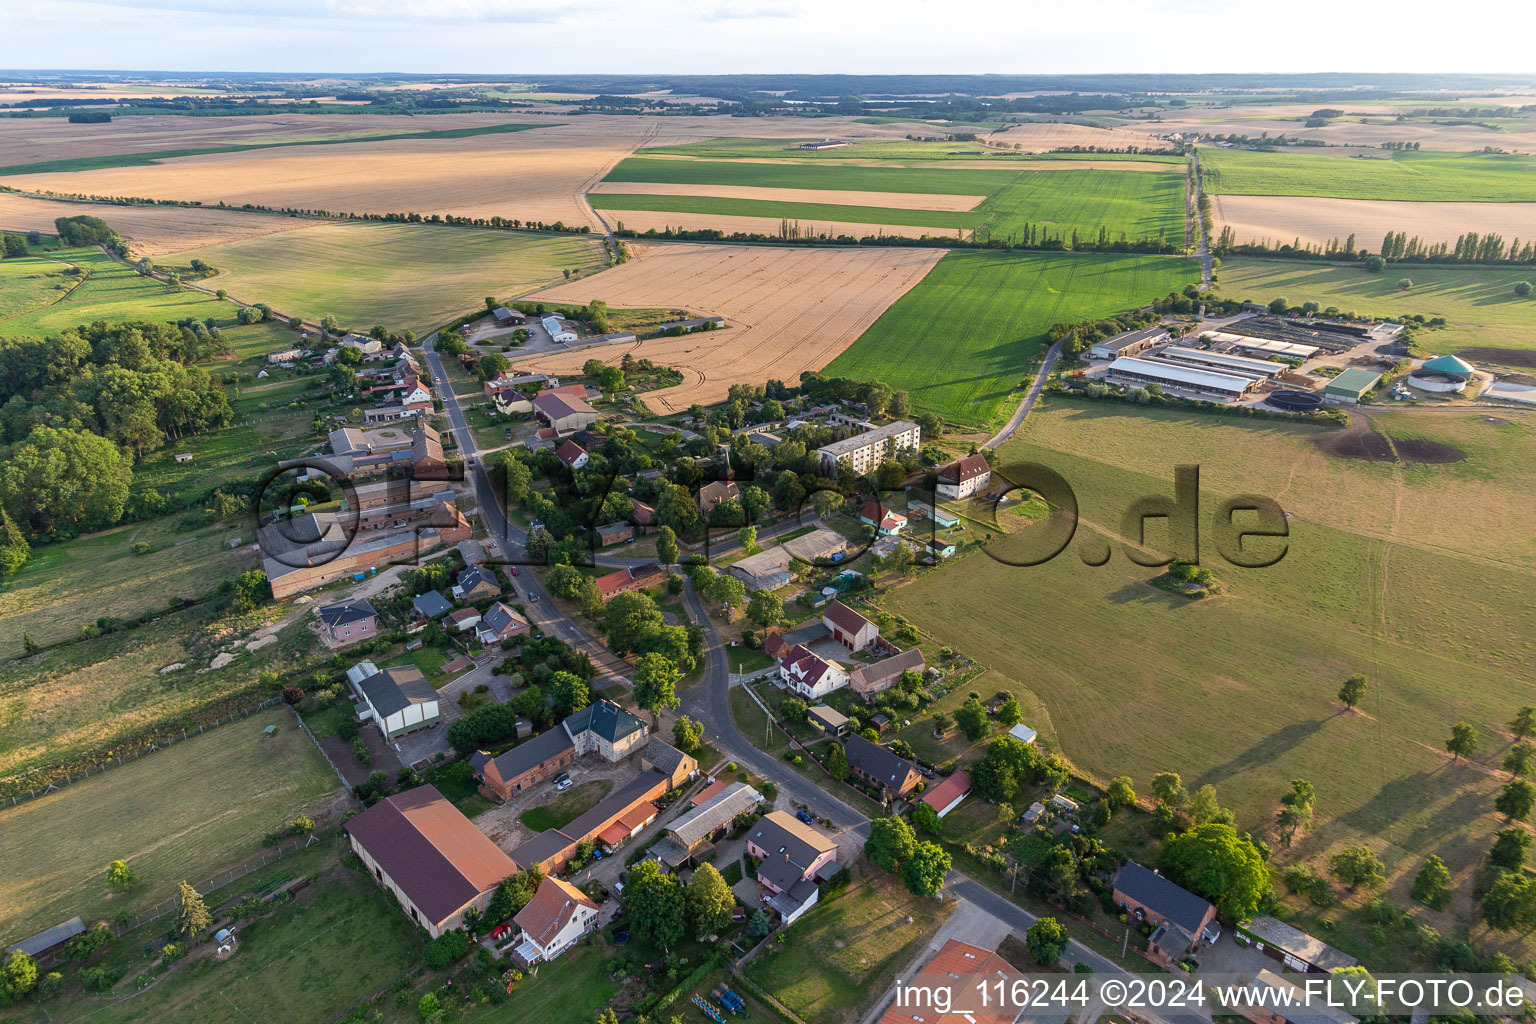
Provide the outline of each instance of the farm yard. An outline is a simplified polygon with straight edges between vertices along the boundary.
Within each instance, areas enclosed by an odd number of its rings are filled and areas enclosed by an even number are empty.
[[[602,265],[601,244],[593,237],[450,228],[421,225],[342,222],[314,224],[282,235],[250,239],[176,253],[166,258],[182,264],[199,257],[222,271],[204,285],[223,287],[246,302],[266,302],[286,315],[300,315],[312,321],[333,313],[348,327],[365,330],[374,324],[421,333],[480,303],[485,294],[518,294],[561,278],[564,269],[585,273]]]
[[[605,358],[619,359],[626,351],[683,372],[685,383],[646,394],[645,401],[658,412],[679,412],[694,403],[708,404],[725,399],[730,384],[778,379],[796,384],[802,371],[820,369],[879,317],[893,301],[922,280],[943,254],[935,249],[799,249],[687,244],[634,244],[630,261],[586,280],[562,284],[533,295],[532,299],[578,303],[601,297],[611,307],[663,307],[724,316],[728,330],[604,348]],[[553,358],[539,357],[539,368],[561,373],[576,371],[592,353],[578,351]]]
[[[1202,148],[1201,157],[1207,191],[1218,195],[1323,196],[1349,199],[1470,202],[1536,202],[1536,157],[1502,154],[1383,151],[1354,156]]]
[[[1536,234],[1536,203],[1452,202],[1422,202],[1294,196],[1213,195],[1215,233],[1230,225],[1238,242],[1260,241],[1275,247],[1292,243],[1298,237],[1304,244],[1323,245],[1357,234],[1357,247],[1376,250],[1387,232],[1400,231],[1431,244],[1438,242],[1454,243],[1465,232],[1502,234],[1506,238],[1529,238]]]
[[[194,737],[32,801],[0,810],[0,857],[9,867],[0,883],[0,937],[8,943],[79,913],[86,921],[109,920],[121,912],[134,917],[171,898],[183,878],[196,885],[261,849],[261,838],[305,812],[319,821],[332,819],[342,793],[338,778],[286,709],[278,707]],[[141,880],[128,892],[114,892],[106,882],[107,864],[114,859],[125,859]],[[262,734],[267,724],[278,726],[271,738]]]
[[[1179,289],[1199,274],[1193,261],[1181,258],[1108,255],[1030,254],[959,251],[950,253],[917,286],[892,305],[854,344],[824,368],[827,375],[881,380],[896,390],[908,390],[914,408],[930,410],[956,423],[986,425],[993,421],[1044,350],[1046,330],[1055,323],[1118,313]]]

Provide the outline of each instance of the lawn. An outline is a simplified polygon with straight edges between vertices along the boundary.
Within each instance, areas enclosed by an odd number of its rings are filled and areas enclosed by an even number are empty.
[[[1001,447],[1003,462],[1040,462],[1062,474],[1075,489],[1083,520],[1071,549],[1046,564],[1022,569],[976,552],[890,594],[888,607],[1010,678],[1025,681],[1047,709],[1062,752],[1091,779],[1128,775],[1143,789],[1157,771],[1178,771],[1190,789],[1213,783],[1241,826],[1266,831],[1289,779],[1308,778],[1318,787],[1318,826],[1276,860],[1322,859],[1345,843],[1369,841],[1395,880],[1412,874],[1429,853],[1440,853],[1464,887],[1501,822],[1491,805],[1501,780],[1490,774],[1510,744],[1503,724],[1526,702],[1536,654],[1528,617],[1536,602],[1536,555],[1517,509],[1536,492],[1532,424],[1500,425],[1476,414],[1391,412],[1385,430],[1461,444],[1469,458],[1447,467],[1394,467],[1325,457],[1311,443],[1321,428],[1142,412],[1065,400],[1035,410],[1017,438]],[[1272,494],[1290,515],[1288,554],[1270,569],[1238,569],[1218,557],[1208,523],[1202,522],[1203,559],[1226,587],[1225,595],[1195,603],[1146,585],[1157,570],[1132,565],[1120,551],[1098,568],[1077,557],[1102,554],[1132,499],[1169,493],[1175,464],[1199,465],[1204,516],[1229,494]],[[1442,747],[1452,722],[1472,722],[1483,738],[1472,765],[1450,762]],[[1359,671],[1371,688],[1359,712],[1344,713],[1334,698],[1340,681]],[[995,545],[1003,556],[1040,550],[1031,528]]]
[[[1313,196],[1376,200],[1517,202],[1536,201],[1536,158],[1527,155],[1399,151],[1386,156],[1352,157],[1347,155],[1210,149],[1200,149],[1206,189],[1214,194]]]
[[[575,948],[552,963],[540,965],[537,977],[528,977],[502,1006],[493,1008],[475,1020],[484,1024],[520,1024],[524,1022],[587,1021],[613,998],[618,989],[605,968],[604,948],[599,946],[594,948]]]
[[[0,278],[0,334],[11,336],[40,336],[101,320],[112,321],[131,320],[174,321],[186,318],[231,320],[237,308],[231,303],[195,290],[178,291],[163,283],[140,275],[96,248],[60,250],[56,258],[89,271],[89,277],[65,298],[43,306],[54,294],[51,290],[56,283],[72,283],[76,277],[47,277],[41,285],[35,275],[65,270],[63,264],[47,259],[28,257],[5,261]]]
[[[606,796],[613,786],[612,780],[603,779],[590,781],[574,786],[545,803],[525,811],[519,819],[523,825],[536,832],[563,827],[590,809]]]
[[[167,260],[183,264],[200,257],[223,272],[209,281],[248,302],[265,301],[283,313],[315,320],[332,313],[350,328],[366,330],[376,324],[422,334],[459,313],[480,306],[485,294],[517,295],[561,279],[563,270],[590,271],[603,265],[602,248],[597,238],[418,225],[347,222],[322,224],[279,234],[231,242],[168,256]]]
[[[1174,257],[955,252],[946,254],[918,285],[897,300],[856,342],[823,370],[824,375],[883,381],[894,389],[908,391],[913,407],[934,412],[956,423],[987,425],[1008,409],[1014,389],[1027,381],[1046,345],[1049,326],[1120,312],[1151,301],[1192,281],[1198,272],[1193,261]]]
[[[746,967],[747,976],[801,1017],[822,1024],[853,1024],[890,990],[898,972],[906,969],[953,909],[954,904],[913,897],[896,879],[861,861],[855,869],[859,876],[842,894],[815,907],[789,929],[784,945],[773,943]]]
[[[1368,315],[1387,316],[1409,315],[1444,316],[1451,323],[1446,329],[1418,332],[1414,345],[1431,352],[1452,352],[1476,346],[1536,349],[1536,335],[1531,328],[1536,321],[1536,299],[1517,297],[1513,289],[1517,282],[1536,278],[1532,268],[1402,266],[1374,276],[1362,267],[1232,258],[1223,260],[1218,276],[1222,295],[1265,302],[1281,296],[1296,304],[1308,301]],[[1405,291],[1396,287],[1399,278],[1411,277],[1412,287]]]
[[[592,193],[587,197],[593,208],[620,211],[654,211],[760,217],[795,220],[835,221],[948,229],[974,229],[984,219],[977,213],[898,209],[891,208],[697,196],[681,196]]]
[[[324,804],[341,790],[338,780],[322,756],[285,709],[276,708],[192,738],[98,776],[0,812],[0,860],[9,866],[0,881],[0,936],[8,943],[79,913],[85,920],[110,919],[123,910],[136,915],[174,896],[177,883],[184,879],[197,884],[261,849],[262,835],[281,828],[298,813]],[[123,858],[140,877],[139,886],[124,895],[109,890],[104,877],[109,860]],[[262,736],[267,724],[278,726],[272,738]]]

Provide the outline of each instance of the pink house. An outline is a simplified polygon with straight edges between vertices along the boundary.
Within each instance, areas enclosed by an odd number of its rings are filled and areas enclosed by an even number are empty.
[[[791,923],[818,902],[819,895],[818,878],[832,874],[836,864],[837,846],[835,841],[785,811],[771,811],[753,825],[747,836],[747,852],[760,860],[756,878],[765,902],[782,917],[785,924]]]

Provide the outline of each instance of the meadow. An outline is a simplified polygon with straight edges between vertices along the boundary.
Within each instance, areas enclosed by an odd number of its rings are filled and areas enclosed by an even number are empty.
[[[1444,317],[1450,322],[1445,329],[1418,331],[1415,347],[1434,353],[1451,352],[1473,346],[1536,349],[1531,326],[1536,320],[1536,298],[1515,296],[1513,287],[1520,281],[1536,279],[1531,268],[1395,266],[1380,274],[1369,274],[1363,267],[1233,258],[1222,261],[1218,276],[1221,293],[1229,297],[1266,302],[1280,296],[1296,304],[1316,300],[1321,306],[1379,316],[1419,315]],[[1401,276],[1414,282],[1408,291],[1396,287]]]
[[[177,884],[184,879],[197,885],[261,849],[261,839],[305,811],[318,815],[341,791],[340,783],[318,750],[283,707],[278,707],[192,738],[37,799],[0,810],[0,857],[9,867],[0,880],[0,934],[8,943],[77,914],[87,921],[110,920],[120,913],[136,916],[174,896]],[[106,869],[112,859],[124,859],[139,876],[139,884],[123,893],[107,886]],[[269,723],[278,726],[271,738],[262,734]]]
[[[248,302],[264,301],[286,314],[313,319],[335,314],[348,327],[365,330],[376,324],[423,333],[467,309],[479,306],[485,294],[515,295],[561,279],[562,271],[587,272],[603,265],[602,248],[597,238],[449,228],[437,226],[346,222],[322,224],[273,236],[248,239],[174,254],[166,259],[183,264],[200,257],[222,271],[209,281]]]
[[[1308,196],[1386,200],[1515,202],[1536,201],[1536,158],[1521,155],[1398,151],[1388,156],[1352,157],[1343,155],[1202,148],[1200,153],[1207,191],[1217,194]]]
[[[36,257],[13,258],[0,266],[0,334],[15,336],[41,336],[99,320],[131,320],[174,321],[186,318],[229,320],[235,315],[235,305],[194,289],[179,291],[162,282],[147,278],[95,248],[58,250],[53,259]],[[85,281],[66,295],[55,286],[63,284],[66,289],[79,278],[63,274],[68,263],[90,272]]]
[[[1113,314],[1145,303],[1191,282],[1198,273],[1192,261],[1172,257],[954,252],[947,254],[919,284],[900,298],[849,348],[824,368],[825,375],[882,380],[894,389],[908,391],[914,407],[932,411],[956,423],[984,425],[994,421],[1043,352],[1051,324]]]
[[[1007,676],[1024,681],[1046,706],[1062,751],[1091,779],[1129,775],[1143,788],[1157,771],[1179,771],[1189,789],[1213,783],[1242,826],[1265,833],[1290,778],[1307,778],[1318,787],[1317,825],[1276,860],[1320,862],[1345,843],[1365,841],[1385,860],[1397,895],[1430,852],[1444,857],[1464,898],[1493,832],[1503,825],[1491,802],[1502,780],[1493,773],[1511,740],[1503,725],[1526,702],[1536,654],[1528,617],[1536,602],[1536,554],[1519,511],[1536,489],[1531,472],[1504,473],[1534,453],[1532,422],[1503,425],[1476,414],[1394,411],[1381,417],[1387,431],[1463,444],[1468,461],[1440,467],[1355,463],[1322,455],[1312,443],[1325,428],[1142,411],[1067,399],[1048,400],[1000,450],[1001,462],[1041,462],[1062,474],[1075,489],[1082,519],[1071,547],[1045,565],[1021,569],[976,552],[891,594],[888,607]],[[1290,515],[1287,554],[1270,569],[1239,569],[1218,558],[1204,520],[1202,555],[1227,592],[1195,603],[1147,585],[1157,571],[1134,565],[1118,550],[1099,568],[1083,561],[1120,542],[1121,513],[1141,495],[1171,494],[1175,464],[1199,465],[1202,515],[1209,516],[1224,496],[1248,492],[1273,496]],[[1443,746],[1452,722],[1470,721],[1483,737],[1473,762],[1451,762]],[[1359,711],[1345,712],[1335,699],[1340,681],[1360,671],[1371,688]],[[1027,529],[991,549],[1006,556],[1038,551],[1042,540]],[[1484,505],[1459,523],[1479,495]]]

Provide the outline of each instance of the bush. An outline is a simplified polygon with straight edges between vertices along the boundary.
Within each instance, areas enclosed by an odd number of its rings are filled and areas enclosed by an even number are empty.
[[[105,991],[109,989],[116,983],[120,975],[117,971],[101,966],[96,966],[85,969],[81,975],[82,985],[88,991]]]
[[[468,951],[469,941],[467,933],[461,929],[454,929],[427,943],[423,956],[424,963],[430,970],[443,970]]]

